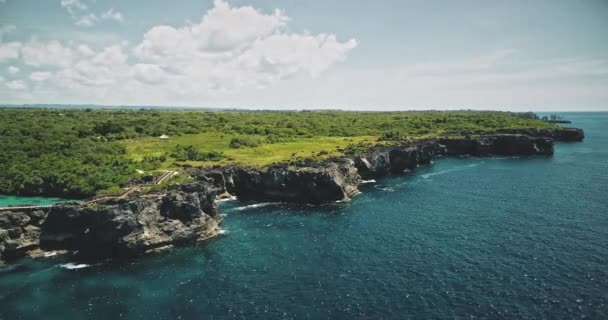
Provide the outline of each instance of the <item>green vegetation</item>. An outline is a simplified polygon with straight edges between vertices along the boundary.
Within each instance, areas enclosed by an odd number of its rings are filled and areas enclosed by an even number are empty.
[[[232,138],[229,144],[230,148],[236,148],[257,147],[261,145],[262,143],[262,139],[256,137],[250,136],[241,136],[243,137],[238,137]]]
[[[375,144],[391,141],[460,133],[464,130],[477,132],[508,128],[556,127],[551,124],[538,120],[533,114],[520,114],[501,112],[441,111],[409,112],[342,112],[338,111],[284,112],[225,112],[92,110],[0,109],[0,194],[20,194],[71,197],[87,197],[103,190],[117,191],[138,175],[137,170],[148,172],[161,169],[177,168],[181,165],[213,165],[235,163],[260,166],[282,161],[311,158],[320,159],[360,151]],[[158,139],[163,134],[170,136],[168,140]]]
[[[174,152],[170,154],[175,160],[180,161],[219,161],[225,157],[223,152],[212,151],[206,152],[198,150],[192,145],[185,146],[177,145]],[[156,158],[162,158],[162,156]]]

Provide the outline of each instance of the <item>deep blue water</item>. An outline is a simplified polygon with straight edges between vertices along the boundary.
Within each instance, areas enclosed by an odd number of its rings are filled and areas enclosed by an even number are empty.
[[[584,128],[588,138],[582,143],[558,144],[554,157],[458,159],[441,159],[409,176],[388,178],[363,187],[363,193],[350,202],[321,207],[293,207],[277,204],[250,206],[237,202],[224,203],[226,235],[201,245],[178,249],[128,262],[113,262],[72,270],[59,266],[69,261],[65,257],[48,260],[23,260],[0,271],[0,319],[296,319],[466,319],[607,319],[608,312],[608,113],[567,114],[575,126]]]

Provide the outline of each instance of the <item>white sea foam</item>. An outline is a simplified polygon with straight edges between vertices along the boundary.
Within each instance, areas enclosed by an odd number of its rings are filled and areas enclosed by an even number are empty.
[[[90,267],[90,265],[86,264],[79,264],[71,263],[72,262],[60,265],[60,267],[71,270],[80,269]]]
[[[372,179],[368,180],[362,180],[361,184],[376,183],[376,180],[375,179]]]
[[[220,229],[218,232],[218,234],[223,235],[223,234],[227,234],[228,232],[228,231],[224,229]]]
[[[391,187],[381,186],[376,186],[376,189],[383,190],[381,191],[394,192],[395,190],[395,189]]]
[[[276,202],[267,202],[263,203],[258,203],[244,206],[240,207],[234,208],[234,210],[241,211],[249,209],[264,207],[272,205],[279,204]]]
[[[457,171],[464,170],[468,168],[477,166],[480,163],[474,163],[476,164],[471,164],[460,167],[455,168],[447,170],[435,172],[430,173],[421,175],[422,178],[426,180],[427,179],[434,176]]]
[[[236,196],[232,196],[218,200],[218,202],[234,201],[238,199],[237,198]]]

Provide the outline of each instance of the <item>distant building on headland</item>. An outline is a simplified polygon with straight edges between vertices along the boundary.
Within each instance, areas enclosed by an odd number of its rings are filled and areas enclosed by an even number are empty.
[[[169,140],[170,138],[168,135],[164,134],[160,136],[159,139],[164,140]]]

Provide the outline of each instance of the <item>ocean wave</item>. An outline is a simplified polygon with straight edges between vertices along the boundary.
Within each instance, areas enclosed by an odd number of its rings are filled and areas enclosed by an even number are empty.
[[[441,171],[435,172],[430,173],[421,175],[422,178],[426,180],[434,176],[452,172],[464,170],[468,168],[474,167],[479,165],[479,163],[474,163],[476,164],[471,164],[460,167],[455,168]]]
[[[233,201],[237,200],[237,197],[236,196],[232,196],[230,197],[229,197],[217,200],[217,202],[222,202]]]
[[[235,208],[232,210],[240,211],[257,208],[264,207],[268,206],[273,205],[279,204],[279,202],[265,202],[263,203],[258,203]]]
[[[228,233],[228,231],[224,229],[220,229],[218,232],[218,234],[223,235]]]
[[[381,185],[377,186],[375,186],[376,189],[388,192],[394,192],[395,190],[394,188]]]
[[[361,183],[362,184],[376,183],[376,180],[375,179],[371,179],[369,180],[362,180]]]
[[[84,264],[79,264],[73,263],[69,262],[71,263],[61,264],[60,267],[70,270],[73,270],[86,268],[91,266],[92,265]]]

